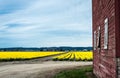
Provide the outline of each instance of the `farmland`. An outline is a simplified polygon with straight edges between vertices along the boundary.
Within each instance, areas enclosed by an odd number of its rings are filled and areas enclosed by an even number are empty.
[[[68,52],[68,53],[57,56],[53,57],[53,60],[65,61],[69,61],[67,60],[72,61],[92,61],[93,57],[92,52]]]
[[[18,51],[15,52],[11,51],[13,52],[7,51],[9,52],[0,52],[0,61],[4,60],[8,61],[11,60],[9,61],[14,60],[22,60],[27,59],[40,58],[53,55],[60,54],[64,52],[47,52],[49,51],[45,52],[16,52]]]
[[[47,52],[49,51],[43,52],[44,51],[38,52],[27,52],[23,51],[25,52],[19,51],[20,52],[16,51],[12,52],[8,51],[2,51],[4,52],[0,52],[0,72],[1,70],[0,78],[54,78],[52,77],[56,75],[55,74],[61,71],[69,69],[78,68],[79,66],[83,66],[92,65],[92,61],[85,61],[86,57],[88,60],[88,58],[92,58],[92,52],[53,52],[51,51]],[[54,60],[57,58],[58,58],[58,57],[62,59],[63,60],[56,59],[58,60]],[[49,58],[52,60],[46,60],[48,61],[44,60]],[[76,59],[76,54],[78,57]],[[65,58],[67,58],[66,61],[65,60],[64,62]],[[77,59],[78,58],[78,61],[74,60]],[[23,59],[28,59],[26,60],[25,60]],[[84,60],[79,60],[82,59]],[[31,60],[27,60],[29,59]],[[52,61],[53,60],[55,61]]]
[[[51,59],[55,61],[91,61],[93,59],[92,54],[92,52],[48,52],[50,51],[42,52],[24,52],[26,51],[22,52],[20,52],[14,51],[16,52],[11,51],[13,52],[8,51],[6,52],[0,52],[0,61],[6,61],[4,60],[8,61],[11,60],[9,61],[19,60],[30,59],[39,58],[48,57],[52,55],[56,55],[57,56],[52,56],[52,58]]]

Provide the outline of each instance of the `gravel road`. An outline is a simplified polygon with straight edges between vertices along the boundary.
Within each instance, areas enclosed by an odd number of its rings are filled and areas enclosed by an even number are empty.
[[[63,62],[58,61],[54,62],[56,61],[44,61],[46,62],[42,62],[38,64],[39,63],[35,64],[12,64],[8,65],[10,64],[0,66],[0,78],[50,78],[56,73],[59,71],[64,69],[77,67],[79,66],[92,65],[92,62],[70,62],[64,61],[66,62],[62,61]]]

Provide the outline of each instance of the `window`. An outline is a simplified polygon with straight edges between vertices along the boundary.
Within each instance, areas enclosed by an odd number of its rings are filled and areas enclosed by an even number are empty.
[[[100,48],[100,35],[101,37],[100,32],[100,25],[98,28],[97,39],[97,48]]]
[[[108,18],[106,18],[104,22],[104,49],[108,49]]]
[[[94,50],[96,50],[96,31],[94,31]]]

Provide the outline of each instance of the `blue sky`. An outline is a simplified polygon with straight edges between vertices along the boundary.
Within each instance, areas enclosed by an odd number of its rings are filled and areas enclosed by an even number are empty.
[[[88,46],[92,46],[92,17],[91,10],[92,12],[91,4],[91,0],[0,0],[0,46],[1,48],[6,47],[39,47],[66,46]]]

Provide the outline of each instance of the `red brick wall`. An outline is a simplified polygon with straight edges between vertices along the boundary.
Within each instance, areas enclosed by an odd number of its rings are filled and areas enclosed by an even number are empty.
[[[116,10],[115,9],[116,14],[115,12],[116,20],[115,18],[116,26],[116,50],[117,64],[117,78],[120,78],[120,0],[116,0],[116,6],[115,4]]]
[[[116,44],[116,29],[115,24],[116,26],[115,21],[115,0],[92,0],[93,14],[93,35],[94,35],[94,31],[97,31],[99,26],[101,27],[101,48],[96,50],[94,50],[94,58],[93,62],[94,72],[98,77],[103,78],[115,78],[117,77],[116,68],[116,47],[117,49]],[[108,48],[106,51],[104,48],[104,21],[107,17],[108,19],[108,24],[109,22],[108,27]],[[94,41],[93,39],[93,43],[94,45]],[[94,40],[94,36],[93,37]]]
[[[116,8],[116,12],[115,10],[116,14],[115,12],[116,17],[116,21],[115,19],[116,25],[116,44],[117,42],[116,47],[116,51],[117,49],[116,54],[117,58],[120,58],[120,0],[116,0],[116,6],[115,4]]]

